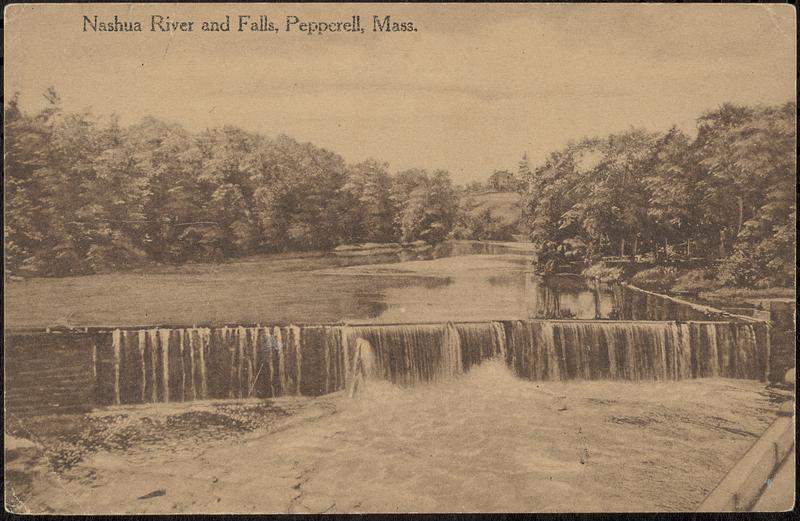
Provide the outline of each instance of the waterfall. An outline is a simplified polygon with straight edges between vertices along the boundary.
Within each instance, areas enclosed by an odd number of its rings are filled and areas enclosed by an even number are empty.
[[[192,332],[192,338],[199,338],[195,348],[197,351],[197,358],[199,366],[198,370],[200,379],[200,398],[204,399],[209,397],[208,390],[208,383],[206,371],[206,361],[208,358],[207,352],[208,354],[210,347],[210,341],[211,333],[209,329],[205,328]]]
[[[358,337],[355,341],[353,352],[353,366],[349,373],[353,375],[349,384],[348,396],[352,398],[360,388],[363,388],[368,380],[375,379],[377,375],[376,359],[373,347],[365,339]]]
[[[122,332],[118,329],[112,332],[113,382],[113,404],[117,405],[121,403],[120,398],[120,380],[121,358],[120,360],[122,341]]]
[[[395,326],[366,326],[350,327],[343,331],[343,341],[348,358],[344,363],[352,368],[355,355],[355,340],[361,338],[367,341],[375,351],[375,364],[376,376],[396,384],[407,385],[433,380],[438,377],[440,363],[445,349],[444,348],[446,325],[399,325]],[[348,378],[353,376],[352,371]]]
[[[161,356],[162,381],[161,384],[162,392],[161,397],[163,402],[170,402],[169,364],[170,330],[163,329],[161,330],[157,330],[159,334],[159,344]]]
[[[261,332],[263,341],[262,352],[268,368],[268,372],[263,379],[266,383],[262,388],[267,396],[276,396],[275,375],[275,363],[273,360],[274,351],[278,346],[276,339],[271,335],[269,327],[264,327]]]
[[[352,326],[274,326],[119,330],[97,335],[98,363],[110,369],[98,372],[98,388],[108,395],[103,402],[121,404],[218,398],[272,397],[294,395],[315,396],[342,390],[352,384],[354,362],[369,355],[369,373],[373,377],[405,386],[456,377],[490,358],[501,357],[518,377],[533,380],[609,379],[666,381],[690,378],[715,377],[765,379],[769,356],[769,336],[765,322],[660,322],[548,320],[517,320],[502,322]]]
[[[448,323],[446,327],[443,341],[440,347],[441,351],[440,355],[439,372],[439,379],[446,379],[462,373],[464,370],[462,359],[462,355],[461,336],[458,330],[452,324]],[[479,353],[482,348],[479,347]]]
[[[289,386],[287,378],[284,345],[282,332],[280,328],[276,326],[273,331],[274,338],[276,339],[276,344],[278,347],[276,350],[278,358],[278,364],[279,396],[287,393]]]
[[[767,327],[762,324],[715,322],[694,322],[683,324],[665,322],[513,321],[511,325],[511,335],[508,345],[511,352],[509,365],[518,376],[533,380],[576,379],[674,380],[695,377],[763,378],[766,356],[757,356],[756,330]]]
[[[508,349],[508,364],[517,375],[536,380],[559,380],[566,365],[566,361],[561,352],[556,350],[556,345],[554,326],[550,321],[512,321],[510,329],[510,334],[507,341]]]
[[[498,322],[491,322],[492,332],[492,353],[501,356],[502,359],[506,360],[507,343],[505,330],[502,324]]]
[[[185,347],[185,330],[181,329],[177,331],[179,339],[178,344],[179,358],[181,367],[179,368],[180,384],[179,390],[180,394],[179,401],[185,401],[189,395],[189,399],[193,399],[191,396],[191,389],[187,380],[187,371],[191,375],[191,369],[186,367],[188,366],[186,359],[188,353]]]
[[[300,328],[297,326],[290,326],[291,335],[295,356],[294,366],[295,380],[295,392],[299,395],[301,394],[302,372],[302,354],[300,336]]]
[[[449,349],[458,348],[458,353],[452,356],[458,356],[461,362],[461,372],[468,371],[471,366],[479,364],[485,359],[497,356],[505,359],[506,351],[506,344],[505,331],[501,322],[491,322],[487,323],[474,323],[452,324],[447,327],[454,346]]]
[[[369,343],[375,354],[375,371],[378,377],[400,385],[413,385],[418,383],[451,378],[468,370],[485,359],[505,354],[505,335],[502,323],[488,323],[373,326],[354,326],[341,328],[345,356],[346,378],[348,383],[353,376],[351,370],[356,352],[356,340],[362,339]]]

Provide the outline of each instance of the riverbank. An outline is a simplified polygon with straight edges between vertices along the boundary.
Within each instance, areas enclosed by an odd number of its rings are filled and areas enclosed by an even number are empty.
[[[747,288],[731,287],[720,284],[715,278],[713,269],[666,266],[653,266],[649,264],[628,263],[623,265],[608,265],[602,261],[583,270],[581,274],[585,278],[606,283],[631,283],[639,288],[685,299],[701,305],[707,305],[720,308],[768,309],[770,301],[794,302],[796,298],[796,288],[792,287]]]
[[[68,468],[53,469],[49,441],[24,450],[39,457],[17,455],[5,468],[17,497],[18,511],[72,513],[310,512],[585,511],[687,511],[695,508],[773,419],[781,396],[752,380],[705,379],[663,383],[597,381],[529,382],[516,379],[502,364],[489,362],[454,380],[404,389],[380,382],[369,385],[366,392],[352,400],[338,393],[321,397],[247,402],[257,412],[235,436],[210,436],[214,422],[198,422],[188,438],[174,437],[187,413],[215,412],[215,403],[110,408],[71,420],[82,427],[71,432],[95,432],[98,419],[125,416],[129,431],[150,433],[128,446],[97,446]],[[24,429],[12,433],[24,437]]]

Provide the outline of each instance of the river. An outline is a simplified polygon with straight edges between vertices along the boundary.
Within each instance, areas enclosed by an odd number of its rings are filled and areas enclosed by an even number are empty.
[[[501,320],[535,318],[605,318],[614,310],[611,291],[592,291],[581,277],[565,276],[543,278],[536,275],[530,250],[523,244],[490,244],[459,241],[446,243],[427,252],[346,257],[325,254],[266,255],[219,264],[194,264],[154,267],[142,270],[61,278],[35,278],[7,283],[5,303],[5,328],[31,328],[61,326],[124,326],[321,323],[403,323]]]

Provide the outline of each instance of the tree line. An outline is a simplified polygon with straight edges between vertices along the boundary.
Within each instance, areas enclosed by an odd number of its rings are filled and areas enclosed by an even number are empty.
[[[455,185],[446,171],[413,169],[390,173],[388,164],[373,159],[350,165],[334,152],[281,135],[273,139],[230,126],[195,133],[149,117],[124,128],[115,117],[100,119],[89,113],[64,111],[55,90],[46,91],[47,107],[33,114],[23,111],[15,95],[5,105],[5,274],[61,276],[127,268],[149,262],[215,261],[258,253],[329,249],[345,243],[426,241],[433,244],[452,238],[510,240],[513,233],[524,231],[533,243],[539,263],[545,270],[573,260],[594,263],[604,257],[650,255],[657,263],[677,255],[717,260],[717,274],[725,285],[794,285],[795,222],[795,103],[761,108],[726,104],[697,118],[697,135],[692,138],[675,127],[659,134],[639,129],[572,142],[533,168],[525,155],[514,172],[494,171],[485,184]],[[475,214],[468,203],[483,190],[514,191],[524,194],[519,229],[504,223],[487,209]]]
[[[459,194],[446,171],[405,170],[390,175],[387,164],[372,159],[351,166],[333,152],[281,135],[274,139],[229,126],[197,133],[147,117],[137,124],[123,128],[115,118],[100,120],[89,113],[74,113],[63,111],[58,94],[51,89],[46,92],[47,107],[32,115],[22,110],[16,95],[4,106],[6,139],[5,162],[5,274],[61,276],[128,268],[146,262],[174,263],[221,260],[255,253],[329,249],[341,244],[424,240],[434,244],[450,236],[457,221]]]
[[[716,276],[722,284],[737,286],[795,285],[796,165],[795,120],[797,107],[794,102],[778,106],[754,107],[726,104],[699,117],[694,139],[675,127],[658,134],[637,128],[604,137],[581,139],[551,154],[542,165],[532,169],[526,157],[520,162],[517,176],[527,184],[523,223],[535,247],[540,264],[550,268],[574,259],[592,263],[610,256],[631,257],[647,253],[657,264],[675,256],[714,260]]]

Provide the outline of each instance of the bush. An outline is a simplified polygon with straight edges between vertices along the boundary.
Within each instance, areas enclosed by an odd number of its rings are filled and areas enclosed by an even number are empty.
[[[480,214],[476,215],[464,214],[460,223],[456,226],[452,233],[453,238],[467,240],[492,241],[513,241],[513,235],[517,229],[516,224],[506,224],[501,217],[492,215],[490,209],[484,209]]]
[[[718,276],[720,283],[727,286],[746,287],[754,287],[757,281],[760,277],[759,268],[757,260],[751,255],[746,254],[742,249],[738,248],[720,265]]]
[[[711,290],[717,287],[716,274],[713,270],[705,269],[693,269],[687,271],[679,276],[670,291],[677,292],[693,293]]]
[[[602,282],[610,283],[620,281],[622,278],[624,273],[621,268],[611,267],[607,267],[602,262],[594,264],[582,271],[581,275],[586,278],[591,279],[598,279]]]
[[[739,245],[730,256],[725,259],[718,269],[718,279],[721,285],[745,288],[765,288],[775,286],[791,286],[795,285],[794,266],[773,252],[768,241],[755,246],[748,244]]]
[[[630,280],[632,284],[647,289],[653,290],[666,291],[674,286],[678,278],[679,273],[677,269],[673,267],[659,267],[661,266],[643,270],[633,275]]]

